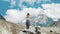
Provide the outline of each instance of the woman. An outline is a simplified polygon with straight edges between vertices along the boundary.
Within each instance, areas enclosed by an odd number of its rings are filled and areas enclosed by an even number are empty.
[[[30,15],[31,14],[27,13],[26,18],[26,28],[29,29],[30,23]]]

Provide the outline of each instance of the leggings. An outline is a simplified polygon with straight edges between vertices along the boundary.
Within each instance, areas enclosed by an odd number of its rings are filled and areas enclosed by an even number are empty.
[[[30,20],[26,20],[26,28],[29,29],[30,24]]]

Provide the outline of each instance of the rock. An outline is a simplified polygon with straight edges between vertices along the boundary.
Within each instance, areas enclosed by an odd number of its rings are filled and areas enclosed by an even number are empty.
[[[16,24],[5,20],[0,20],[0,34],[16,34],[23,30],[23,29],[26,28],[21,25]]]

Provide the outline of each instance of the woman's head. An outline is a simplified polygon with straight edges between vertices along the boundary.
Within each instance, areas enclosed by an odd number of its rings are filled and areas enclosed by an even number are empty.
[[[28,12],[26,16],[29,17],[30,17],[30,14]]]
[[[30,15],[28,12],[27,15]]]

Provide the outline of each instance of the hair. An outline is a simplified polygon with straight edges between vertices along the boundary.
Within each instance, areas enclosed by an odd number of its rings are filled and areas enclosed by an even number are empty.
[[[50,32],[53,32],[51,29]]]
[[[28,12],[27,15],[30,15]]]

